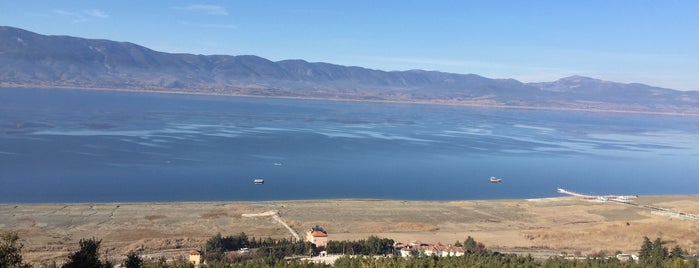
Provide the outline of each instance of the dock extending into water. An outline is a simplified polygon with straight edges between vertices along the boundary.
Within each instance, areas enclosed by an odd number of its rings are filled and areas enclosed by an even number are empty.
[[[632,199],[634,199],[638,196],[609,195],[601,196],[596,196],[583,194],[567,190],[560,188],[557,189],[558,192],[587,200],[601,202],[614,202],[621,203],[627,205],[650,210],[652,214],[668,216],[682,219],[699,220],[699,215],[692,214],[678,211],[667,208],[660,207],[651,205],[644,205],[632,202]]]

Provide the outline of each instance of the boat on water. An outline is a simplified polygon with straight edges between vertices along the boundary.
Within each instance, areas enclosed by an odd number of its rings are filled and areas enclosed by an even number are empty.
[[[253,180],[254,184],[264,184],[264,180],[262,179],[255,179]]]
[[[491,182],[489,183],[499,183],[503,180],[495,177],[490,177],[489,181]]]

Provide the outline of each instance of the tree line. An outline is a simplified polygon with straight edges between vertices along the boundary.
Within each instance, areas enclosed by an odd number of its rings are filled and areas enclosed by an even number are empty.
[[[311,256],[316,255],[321,251],[315,245],[309,242],[295,241],[286,238],[277,240],[270,238],[260,239],[250,238],[244,233],[233,236],[223,236],[220,233],[208,239],[203,250],[204,258],[208,263],[237,263],[251,260],[268,258],[281,259],[292,256]],[[235,252],[247,247],[247,252]]]
[[[639,261],[622,261],[615,258],[596,257],[581,260],[577,259],[572,260],[559,257],[554,257],[544,260],[538,260],[531,257],[512,254],[503,254],[486,250],[476,253],[479,247],[486,248],[481,244],[468,239],[463,243],[474,247],[463,256],[451,257],[426,256],[398,257],[387,253],[393,240],[372,236],[366,240],[333,242],[328,244],[327,250],[335,251],[352,249],[356,251],[353,256],[344,256],[339,258],[332,267],[498,267],[524,268],[537,267],[549,268],[558,267],[568,268],[587,267],[591,268],[602,267],[642,268],[653,267],[682,268],[699,268],[699,263],[696,259],[688,260],[682,259],[687,252],[678,246],[668,249],[659,238],[652,241],[645,236],[638,255]],[[246,254],[238,255],[250,257],[235,259],[225,258],[219,259],[215,258],[200,267],[224,268],[255,268],[272,267],[305,268],[330,267],[330,265],[314,263],[288,257],[293,256],[317,254],[320,249],[307,242],[293,242],[287,239],[276,240],[270,239],[248,239],[242,232],[240,235],[224,237],[218,234],[207,241],[206,250],[213,250],[218,254],[218,249],[232,250],[255,246],[261,246]],[[99,250],[102,240],[90,238],[80,240],[78,250],[69,254],[62,268],[112,268],[114,264],[100,257]],[[0,249],[0,268],[28,268],[32,266],[24,262],[21,253],[23,246],[19,241],[19,236],[15,233],[9,232],[1,234]],[[121,263],[121,267],[134,268],[138,267],[153,268],[194,268],[193,264],[183,258],[169,263],[163,258],[148,262],[143,260],[134,252],[129,252]],[[41,267],[58,268],[55,262]],[[380,254],[386,254],[386,257],[374,257]]]
[[[359,255],[387,255],[393,253],[394,240],[385,238],[380,238],[376,236],[370,236],[368,239],[356,241],[328,241],[325,249],[328,254],[336,254]]]

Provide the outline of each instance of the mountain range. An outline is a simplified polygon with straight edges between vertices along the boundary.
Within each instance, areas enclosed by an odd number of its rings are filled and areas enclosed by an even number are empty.
[[[271,61],[258,56],[200,55],[158,52],[132,43],[64,36],[42,35],[14,27],[0,26],[0,87],[87,88],[144,91],[160,91],[253,96],[409,102],[486,106],[643,112],[699,114],[699,91],[681,91],[635,83],[617,83],[579,76],[566,77],[553,82],[525,83],[512,79],[492,79],[474,74],[459,74],[424,70],[388,71],[300,60]]]

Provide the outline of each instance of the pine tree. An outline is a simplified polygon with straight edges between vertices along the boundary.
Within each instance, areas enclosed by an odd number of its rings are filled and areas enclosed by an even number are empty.
[[[644,235],[643,240],[643,242],[641,248],[639,252],[639,261],[642,263],[646,263],[650,261],[652,251],[653,247],[652,243],[648,237]]]
[[[655,238],[657,239],[653,242],[653,246],[652,257],[658,261],[658,263],[663,263],[661,262],[668,258],[668,249],[662,245],[662,242],[660,238]]]
[[[668,252],[667,248],[662,245],[662,241],[658,238],[651,243],[648,237],[644,237],[644,240],[641,249],[639,253],[639,261],[643,266],[648,267],[661,267],[664,262],[668,257]]]
[[[464,245],[465,249],[472,251],[473,249],[477,247],[477,242],[470,236],[469,235],[465,241],[464,240]]]
[[[669,255],[669,258],[682,258],[683,252],[682,248],[678,245],[675,245],[671,251]]]
[[[98,240],[94,237],[89,239],[81,239],[79,242],[80,248],[77,252],[71,253],[68,257],[68,262],[61,267],[65,268],[91,268],[108,267],[111,265],[107,262],[103,263],[99,258],[99,250],[102,239]]]
[[[2,234],[0,242],[0,267],[31,267],[27,264],[23,264],[21,250],[23,246],[19,241],[19,236],[15,233],[11,232],[7,232]]]
[[[225,259],[223,240],[223,238],[219,232],[217,235],[212,237],[206,242],[205,247],[205,259],[210,262],[217,261],[221,261]]]
[[[142,266],[143,264],[143,260],[134,252],[132,251],[127,254],[127,257],[122,265],[123,267],[130,268],[138,268]]]

